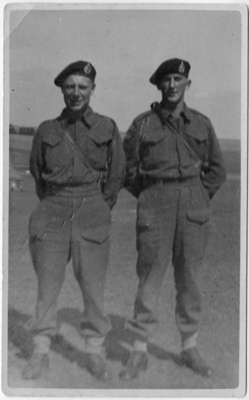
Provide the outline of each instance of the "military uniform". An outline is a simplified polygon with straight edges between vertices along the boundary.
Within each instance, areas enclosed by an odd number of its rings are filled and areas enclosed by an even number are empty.
[[[133,348],[138,351],[145,350],[143,343],[147,343],[157,325],[158,320],[157,307],[159,292],[165,272],[171,261],[173,265],[176,290],[176,321],[181,337],[183,349],[196,347],[201,310],[201,296],[198,283],[207,239],[208,222],[210,217],[210,201],[225,179],[225,169],[220,147],[210,120],[199,112],[184,105],[179,118],[175,118],[161,103],[153,103],[150,110],[138,116],[131,125],[124,140],[124,146],[127,162],[125,187],[137,198],[137,222],[136,226],[138,258],[137,262],[138,288],[135,302],[133,318],[128,322],[128,327],[138,334]],[[152,83],[159,84],[152,76]],[[128,372],[132,375],[134,371],[130,368]]]
[[[36,319],[34,325],[35,330],[54,333],[55,323],[53,314],[56,300],[63,283],[65,268],[68,261],[72,256],[74,272],[81,288],[85,306],[84,317],[85,323],[81,325],[83,334],[104,337],[109,329],[109,322],[103,313],[103,287],[105,278],[108,254],[110,226],[110,208],[115,204],[121,181],[123,164],[122,159],[121,141],[115,123],[108,118],[94,113],[89,107],[80,120],[72,121],[66,110],[55,120],[45,122],[39,127],[35,137],[31,154],[30,169],[35,179],[37,192],[41,201],[31,216],[29,225],[31,250],[32,257],[39,282],[39,290]],[[78,150],[70,141],[67,135],[77,144]]]
[[[64,280],[66,264],[72,259],[73,270],[82,293],[84,308],[81,324],[81,331],[85,341],[85,351],[91,353],[101,353],[104,339],[110,328],[110,322],[104,311],[104,287],[108,262],[111,209],[114,205],[122,182],[124,167],[124,156],[120,136],[115,122],[109,118],[96,113],[88,106],[85,110],[79,113],[73,113],[66,107],[58,118],[44,122],[40,125],[34,138],[30,161],[30,169],[35,181],[37,194],[40,200],[36,209],[32,212],[29,223],[30,249],[34,267],[38,280],[38,295],[35,316],[32,323],[35,341],[39,341],[40,352],[43,343],[44,347],[49,345],[48,339],[57,332],[56,313],[56,303]]]
[[[183,340],[194,335],[198,330],[199,319],[201,308],[199,291],[196,282],[201,269],[201,262],[203,258],[207,233],[207,223],[209,219],[209,201],[224,181],[225,173],[220,148],[210,121],[200,113],[185,106],[181,118],[177,121],[171,120],[168,112],[164,113],[159,104],[154,104],[152,110],[136,118],[129,130],[124,141],[124,147],[127,157],[127,173],[126,188],[138,197],[137,216],[137,246],[138,254],[137,271],[139,279],[139,286],[135,306],[135,317],[134,326],[140,328],[142,333],[147,334],[156,321],[156,303],[163,276],[170,261],[173,261],[177,294],[176,319]]]

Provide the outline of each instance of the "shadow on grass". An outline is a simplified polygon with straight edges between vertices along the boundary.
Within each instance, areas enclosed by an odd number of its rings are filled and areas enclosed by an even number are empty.
[[[136,337],[134,333],[125,328],[125,320],[123,317],[115,315],[110,315],[110,318],[112,327],[105,340],[105,346],[107,359],[114,361],[119,361],[124,365],[129,355],[129,352],[128,348],[124,347],[124,343],[131,347]],[[20,358],[27,359],[31,356],[33,349],[33,343],[32,336],[29,330],[29,326],[30,316],[14,309],[10,307],[8,315],[8,340],[20,351],[16,355]],[[53,337],[51,349],[62,356],[70,362],[76,362],[80,368],[86,368],[86,354],[75,347],[65,339],[62,335],[59,334]],[[70,308],[64,308],[58,312],[58,322],[63,323],[64,322],[71,325],[80,333],[80,328],[81,314],[78,310]],[[156,358],[162,360],[173,360],[176,364],[180,365],[180,358],[175,353],[169,352],[154,344],[150,343],[148,347],[149,353]]]

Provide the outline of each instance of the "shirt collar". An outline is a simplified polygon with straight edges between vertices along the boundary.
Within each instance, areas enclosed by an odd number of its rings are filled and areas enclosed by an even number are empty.
[[[161,103],[155,102],[151,105],[152,110],[156,112],[161,118],[163,120],[168,120],[171,115],[172,115],[170,111],[171,110],[166,109],[162,107]],[[190,122],[192,117],[190,109],[189,109],[185,103],[184,102],[182,113],[181,111],[181,115],[186,122]]]
[[[78,120],[80,120],[90,129],[94,121],[94,113],[90,106],[87,106],[87,107],[84,111],[74,112],[67,108],[64,108],[61,114],[58,118],[58,120],[61,120],[67,122],[68,124],[73,123]]]
[[[192,115],[190,110],[187,106],[186,103],[184,103],[183,110],[181,113],[181,114],[186,121],[186,122],[190,122],[192,118]]]

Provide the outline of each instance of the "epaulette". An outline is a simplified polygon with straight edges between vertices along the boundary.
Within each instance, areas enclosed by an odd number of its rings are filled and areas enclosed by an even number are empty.
[[[210,123],[210,121],[209,117],[206,116],[206,115],[195,109],[188,107],[188,108],[192,113],[197,115],[203,118],[206,122]]]
[[[107,127],[111,129],[116,126],[116,124],[114,120],[110,117],[103,115],[94,111],[94,114],[103,121],[105,121],[107,123]]]
[[[98,117],[102,119],[110,120],[112,119],[107,116],[94,111],[93,114]]]
[[[152,114],[152,110],[147,110],[149,111],[146,111],[138,115],[134,120],[135,123],[137,123],[141,122]]]
[[[46,120],[41,123],[38,127],[36,133],[42,134],[48,130],[50,128],[52,128],[57,120],[58,119],[52,119],[50,120]]]

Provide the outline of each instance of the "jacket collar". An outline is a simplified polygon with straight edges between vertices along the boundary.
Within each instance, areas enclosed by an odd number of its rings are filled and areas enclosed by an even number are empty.
[[[183,110],[181,113],[181,114],[186,121],[187,122],[191,122],[192,116],[191,110],[187,107],[186,103],[184,103]]]
[[[79,112],[74,112],[67,108],[64,108],[62,112],[58,118],[58,120],[63,121],[64,121],[69,124],[76,122],[78,120],[82,121],[86,126],[89,130],[91,128],[94,122],[94,113],[90,106],[86,106],[88,107],[84,110],[80,110]]]
[[[163,121],[168,120],[171,115],[171,114],[170,110],[163,108],[161,103],[155,102],[151,104],[151,108],[154,112],[158,114],[159,118]],[[190,109],[189,109],[185,103],[184,102],[183,109],[180,115],[183,117],[184,121],[189,122],[191,121],[191,117],[192,117]]]

